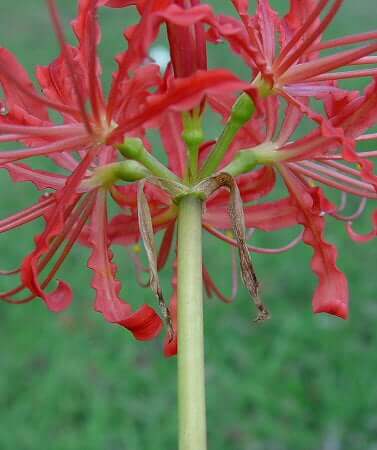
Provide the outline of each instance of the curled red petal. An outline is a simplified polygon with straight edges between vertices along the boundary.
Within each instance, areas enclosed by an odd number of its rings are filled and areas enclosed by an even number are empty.
[[[154,309],[147,305],[143,305],[143,306],[132,314],[116,323],[126,328],[133,333],[134,337],[139,340],[149,340],[153,339],[159,335],[162,329],[162,321],[156,313]]]
[[[200,71],[189,77],[181,79],[177,79],[173,81],[166,92],[162,94],[157,94],[149,96],[147,105],[142,112],[128,119],[115,130],[111,137],[111,141],[115,141],[118,136],[122,136],[126,131],[130,131],[155,119],[165,113],[169,109],[177,111],[188,111],[199,105],[201,101],[205,96],[226,90],[235,92],[248,88],[248,84],[240,80],[232,73],[226,70],[218,69],[220,70]]]
[[[163,325],[160,318],[153,309],[146,305],[133,312],[131,306],[120,299],[121,283],[116,278],[117,267],[112,261],[113,256],[109,246],[109,242],[107,234],[107,229],[108,219],[107,215],[106,192],[101,189],[97,194],[95,206],[93,210],[90,234],[90,244],[93,250],[87,266],[94,271],[92,286],[96,291],[95,310],[103,314],[107,321],[118,324],[126,328],[133,333],[136,339],[143,340],[147,340],[155,338],[160,332]]]
[[[314,251],[312,262],[312,269],[319,279],[319,283],[313,297],[313,309],[315,313],[324,312],[335,315],[344,319],[348,318],[348,284],[345,276],[336,265],[337,253],[336,247],[326,241],[324,236],[325,220],[320,214],[317,206],[319,201],[316,197],[316,191],[311,190],[297,177],[288,168],[282,167],[281,171],[292,197],[292,203],[297,207],[298,213],[297,221],[305,227],[303,238],[304,242],[312,247]]]
[[[372,218],[373,222],[373,227],[371,231],[367,233],[363,234],[356,232],[352,227],[352,221],[348,222],[346,228],[348,233],[352,240],[353,240],[360,243],[365,243],[370,241],[375,238],[377,238],[377,211],[375,211]]]
[[[36,72],[36,76],[46,97],[50,100],[60,102],[63,104],[76,105],[76,89],[79,90],[85,102],[89,95],[88,79],[87,72],[84,65],[80,51],[76,48],[66,44],[65,51],[69,55],[72,67],[76,75],[75,80],[72,80],[71,71],[68,65],[66,56],[63,53],[47,66],[38,66]],[[78,110],[76,113],[72,114],[65,113],[64,116],[69,123],[75,120],[81,120],[81,116]]]
[[[73,293],[71,288],[68,284],[63,281],[59,280],[57,288],[51,293],[45,294],[45,300],[48,307],[51,311],[56,312],[60,312],[68,308],[72,302],[73,298]]]
[[[25,94],[25,91],[36,93],[35,89],[26,71],[11,52],[4,48],[0,48],[0,83],[4,91],[6,99],[6,106],[9,111],[15,113],[18,117],[20,122],[27,123],[31,121],[31,118],[37,118],[43,121],[49,120],[47,108],[44,104],[33,98]],[[6,67],[8,72],[12,73],[13,78],[17,81],[18,85],[22,86],[23,90],[18,89],[14,82],[7,77],[5,73],[1,69],[1,67]]]
[[[34,169],[22,163],[9,163],[4,165],[4,167],[9,173],[13,181],[18,182],[31,182],[40,190],[48,189],[50,188],[55,189],[59,189],[63,187],[66,180],[65,176],[53,173],[47,171]]]
[[[73,298],[72,290],[68,284],[60,280],[59,279],[57,288],[52,293],[46,293],[41,287],[38,281],[38,273],[34,254],[30,254],[23,262],[21,269],[21,275],[22,281],[31,291],[35,295],[43,299],[45,302],[49,310],[53,312],[61,312],[68,308],[72,302]]]

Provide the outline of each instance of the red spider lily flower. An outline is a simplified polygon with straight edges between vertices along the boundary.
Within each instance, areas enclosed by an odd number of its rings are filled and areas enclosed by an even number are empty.
[[[330,79],[331,71],[343,65],[375,62],[371,55],[377,48],[374,43],[329,57],[321,57],[320,50],[376,39],[373,33],[328,42],[320,40],[342,1],[299,2],[292,0],[290,13],[281,20],[266,1],[259,0],[256,17],[247,15],[247,1],[233,0],[243,20],[215,16],[211,7],[198,1],[164,0],[141,1],[107,0],[80,0],[78,16],[72,25],[78,41],[77,48],[66,43],[54,1],[48,2],[62,54],[49,66],[36,69],[43,95],[38,94],[24,69],[10,52],[0,48],[0,82],[6,98],[1,103],[0,142],[20,142],[23,148],[0,151],[0,166],[9,172],[14,181],[29,181],[42,191],[49,190],[38,203],[0,222],[0,233],[40,218],[45,220],[45,229],[35,240],[35,248],[24,260],[20,269],[21,285],[0,295],[0,300],[22,303],[41,297],[51,311],[61,311],[70,305],[73,296],[68,283],[61,281],[53,292],[47,290],[76,241],[92,249],[88,265],[94,272],[92,285],[96,292],[95,308],[111,323],[116,323],[130,330],[137,339],[152,339],[161,331],[162,321],[154,310],[146,304],[134,312],[120,297],[121,284],[116,277],[117,268],[113,262],[112,243],[127,246],[141,241],[139,193],[136,184],[121,184],[119,170],[123,161],[117,149],[126,138],[137,136],[145,148],[152,149],[145,136],[150,127],[158,130],[168,158],[169,175],[189,189],[204,176],[202,171],[216,143],[211,141],[197,144],[193,152],[185,136],[188,124],[195,126],[205,103],[226,120],[231,121],[238,93],[245,90],[255,97],[259,112],[239,129],[226,149],[219,169],[236,176],[249,238],[257,228],[266,232],[302,225],[304,230],[288,244],[279,248],[263,248],[247,245],[252,252],[271,254],[287,251],[302,241],[313,248],[312,269],[320,280],[313,299],[313,311],[330,313],[346,318],[348,313],[348,289],[346,277],[337,267],[337,248],[325,240],[324,231],[327,217],[331,216],[345,223],[352,239],[364,242],[377,236],[377,213],[373,217],[373,229],[364,236],[356,232],[351,224],[363,211],[368,202],[377,198],[377,183],[372,161],[376,151],[360,151],[359,142],[374,140],[376,134],[367,132],[376,121],[377,104],[376,83],[372,82],[362,94],[341,89],[336,85],[337,75]],[[136,6],[141,15],[139,22],[124,32],[128,48],[117,57],[118,67],[106,98],[101,81],[101,68],[97,53],[100,31],[96,13],[99,6],[115,8]],[[164,268],[173,247],[177,209],[173,196],[147,179],[144,192],[148,202],[153,230],[164,232],[154,271]],[[233,50],[243,55],[256,72],[253,84],[239,80],[232,72],[223,69],[207,70],[206,39],[216,40],[219,35],[228,40]],[[228,217],[229,203],[234,193],[220,188],[206,199],[202,223],[205,230],[235,247],[242,247],[229,231],[234,223],[234,216]],[[158,65],[150,64],[149,50],[163,25],[167,27],[172,64],[162,77]],[[214,294],[227,303],[235,296],[237,284],[236,267],[233,263],[233,286],[231,299],[221,293],[204,265],[203,279],[208,296]],[[50,158],[65,174],[38,169],[20,162],[35,156]],[[292,139],[304,115],[314,120],[316,128],[302,138]],[[274,201],[264,200],[275,188],[278,174],[284,181],[289,195]],[[360,208],[348,217],[341,212],[348,195],[361,197]],[[176,279],[174,274],[169,319],[176,328]],[[309,107],[309,96],[322,97],[325,113],[321,115]],[[325,195],[327,188],[342,192],[342,204],[336,207]],[[169,356],[177,352],[176,332],[174,338],[165,342],[165,354]],[[109,194],[121,211],[111,218],[108,211]],[[63,124],[55,124],[48,115],[51,108],[62,116]],[[281,52],[275,56],[275,36],[281,35]],[[353,76],[372,76],[374,70],[356,71]],[[134,255],[138,271],[144,271],[140,260]],[[327,4],[331,8],[321,21],[320,16]],[[196,167],[192,171],[192,156],[197,156]],[[23,299],[17,297],[24,290],[30,292]],[[192,124],[186,117],[191,110]],[[279,124],[282,110],[285,119]],[[312,186],[316,181],[324,188]],[[259,163],[262,167],[249,171]],[[288,104],[283,112],[282,101]]]
[[[248,14],[248,2],[244,0],[232,0],[241,18],[247,33],[249,62],[273,90],[286,95],[305,96],[319,96],[331,91],[331,86],[326,82],[341,79],[365,76],[372,76],[376,73],[376,69],[349,70],[342,72],[333,72],[334,70],[351,65],[363,66],[375,62],[375,58],[371,56],[377,49],[377,32],[374,31],[327,41],[322,40],[323,34],[335,17],[344,0],[325,0],[317,1],[309,0],[301,1],[291,0],[291,7],[288,15],[281,19],[271,7],[268,0],[258,0],[257,13],[253,17]],[[364,44],[357,48],[337,52],[329,56],[321,56],[321,51],[326,49],[337,49],[352,44]],[[276,37],[280,33],[280,52],[275,51],[278,44]],[[320,16],[328,8],[322,20]]]
[[[368,66],[377,62],[374,54],[377,50],[377,32],[373,31],[329,40],[323,40],[323,34],[334,19],[344,0],[321,0],[317,2],[312,0],[299,1],[291,0],[291,8],[283,19],[272,9],[268,0],[258,0],[256,16],[248,15],[248,2],[244,0],[232,0],[245,28],[241,31],[223,35],[253,69],[255,76],[250,92],[259,106],[259,94],[277,94],[284,97],[287,101],[300,107],[304,113],[317,122],[327,127],[329,132],[340,139],[339,130],[332,128],[322,115],[311,108],[306,100],[314,97],[324,101],[331,92],[341,94],[342,90],[333,82],[338,80],[373,76],[377,73],[375,69]],[[336,50],[334,54],[322,56],[322,51]],[[230,23],[235,28],[234,19],[222,19],[226,24]],[[343,48],[356,43],[357,47],[345,50]],[[362,69],[354,70],[354,66]],[[222,30],[216,30],[220,35]]]
[[[377,200],[377,177],[374,173],[372,159],[377,156],[375,151],[359,151],[354,147],[358,142],[375,138],[374,134],[364,134],[376,120],[376,84],[374,80],[361,96],[357,92],[342,95],[331,93],[326,99],[327,120],[332,127],[342,131],[341,143],[321,125],[303,138],[290,141],[292,136],[297,130],[304,114],[296,105],[288,104],[284,115],[285,119],[279,127],[280,100],[275,97],[268,97],[264,104],[264,115],[266,124],[264,138],[255,146],[255,132],[249,133],[252,150],[246,152],[251,158],[262,159],[266,164],[270,161],[283,178],[290,194],[289,204],[296,210],[296,223],[302,224],[305,230],[302,238],[305,243],[313,247],[314,253],[312,268],[319,278],[319,284],[313,299],[314,312],[326,312],[347,318],[348,291],[346,278],[336,266],[337,249],[324,240],[325,217],[330,216],[346,223],[347,229],[352,239],[363,242],[377,237],[377,212],[372,217],[373,229],[364,236],[353,231],[352,222],[362,214],[368,201]],[[360,197],[360,206],[354,214],[346,216],[342,213],[349,195]],[[324,192],[328,189],[339,191],[342,195],[342,203],[337,207],[328,201]],[[241,135],[238,141],[233,144],[238,151],[246,142]],[[237,156],[240,160],[247,155],[241,151]],[[313,187],[313,182],[317,182],[325,188]],[[219,228],[226,228],[229,224],[223,222]],[[242,175],[239,179],[247,178],[251,175]],[[351,167],[350,163],[358,163],[356,167]],[[224,170],[233,167],[231,162]],[[286,205],[281,210],[284,215]],[[279,210],[279,204],[274,206]]]
[[[152,14],[145,14],[138,28],[128,35],[129,43],[127,51],[119,57],[119,70],[115,75],[108,99],[105,99],[100,79],[101,69],[96,53],[100,32],[95,9],[101,5],[121,7],[125,3],[82,0],[79,4],[78,18],[72,24],[79,43],[77,48],[66,43],[55,4],[49,0],[50,11],[62,51],[60,57],[48,66],[37,68],[37,77],[43,92],[42,96],[35,90],[26,72],[14,56],[5,49],[0,49],[0,82],[5,95],[0,120],[0,142],[21,142],[25,148],[0,152],[0,165],[7,170],[15,181],[31,181],[40,189],[53,189],[53,193],[45,195],[40,202],[0,222],[0,231],[5,232],[41,217],[46,221],[45,231],[37,237],[35,250],[25,258],[20,269],[21,285],[0,295],[1,300],[16,303],[24,303],[40,296],[51,311],[62,311],[72,302],[72,293],[68,284],[60,280],[54,292],[45,292],[76,241],[89,245],[93,252],[88,265],[94,272],[93,286],[97,292],[95,307],[110,322],[117,323],[127,328],[139,339],[151,339],[161,331],[162,322],[153,309],[145,305],[132,314],[130,306],[119,298],[120,284],[116,279],[116,267],[113,263],[108,234],[107,187],[91,183],[100,169],[118,161],[118,152],[106,142],[116,142],[123,137],[125,131],[143,136],[147,122],[155,120],[170,108],[181,110],[196,106],[206,94],[217,89],[235,90],[246,86],[233,75],[224,70],[195,73],[185,80],[174,82],[156,94],[151,94],[150,89],[161,84],[159,69],[156,65],[141,65],[163,19],[155,22]],[[45,155],[72,175],[66,176],[33,168],[17,161]],[[57,126],[49,118],[49,108],[59,112],[65,122]],[[123,208],[122,189],[113,186],[111,190],[113,197]],[[42,273],[55,258],[55,263],[41,282]],[[21,300],[16,296],[26,289],[31,293]],[[132,186],[123,193],[126,198],[131,198]],[[145,29],[151,30],[148,40],[143,33]],[[156,197],[164,196],[155,187]],[[89,112],[86,107],[87,103],[92,108]]]
[[[61,311],[69,305],[72,299],[72,293],[67,283],[60,281],[57,288],[51,294],[45,291],[88,221],[91,223],[91,245],[93,252],[89,265],[96,273],[93,284],[97,292],[95,309],[103,313],[106,319],[130,329],[138,339],[151,339],[161,330],[161,320],[151,308],[146,305],[133,314],[129,305],[119,300],[119,284],[115,279],[115,267],[111,261],[105,225],[107,220],[106,203],[102,189],[84,195],[78,192],[80,185],[95,167],[106,164],[114,159],[115,151],[104,142],[114,125],[106,121],[105,107],[99,79],[100,68],[95,55],[95,47],[99,39],[94,2],[81,2],[78,17],[73,26],[79,41],[79,48],[70,47],[65,43],[54,3],[50,2],[51,12],[62,48],[62,55],[48,67],[38,69],[37,75],[45,96],[40,98],[35,92],[26,74],[13,55],[3,48],[1,52],[2,61],[1,82],[6,96],[7,114],[3,117],[0,125],[3,141],[17,140],[26,144],[30,148],[1,152],[1,162],[14,178],[32,181],[40,188],[53,188],[55,193],[31,208],[3,221],[2,231],[6,231],[41,216],[46,218],[46,229],[36,240],[36,248],[24,261],[21,267],[21,286],[0,295],[2,299],[12,302],[20,302],[13,297],[26,288],[32,293],[21,301],[22,303],[41,296],[51,311]],[[36,170],[14,162],[37,155],[51,156],[58,165],[72,172],[72,176],[64,177]],[[152,77],[153,71],[148,70],[148,78],[142,74],[136,77],[133,101],[138,102],[145,96],[145,90],[158,81],[157,68],[153,68],[156,76]],[[46,106],[54,108],[63,115],[65,125],[55,125],[49,121]],[[40,274],[61,247],[61,253],[43,281],[39,283]],[[84,107],[88,98],[92,107],[92,115],[88,114]],[[125,105],[120,104],[113,117],[119,117]],[[80,150],[79,160],[68,153]]]

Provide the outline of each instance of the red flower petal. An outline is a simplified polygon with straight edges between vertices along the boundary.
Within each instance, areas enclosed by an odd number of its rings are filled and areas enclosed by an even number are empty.
[[[52,101],[60,102],[65,105],[74,105],[76,109],[76,113],[65,113],[64,116],[67,122],[78,121],[82,122],[80,113],[76,106],[77,105],[75,84],[86,102],[89,95],[88,80],[87,73],[84,66],[80,53],[78,49],[67,44],[64,52],[69,53],[71,62],[73,69],[77,75],[73,81],[66,57],[62,54],[47,66],[37,66],[36,72],[36,76],[45,96]]]
[[[207,95],[218,92],[229,91],[237,91],[248,88],[248,83],[239,80],[235,75],[228,71],[219,69],[205,72],[199,71],[190,77],[174,80],[169,87],[166,93],[151,95],[148,99],[148,106],[140,113],[127,120],[116,129],[112,135],[111,140],[113,141],[119,136],[123,136],[126,131],[130,131],[138,127],[147,122],[155,119],[170,109],[177,111],[188,111],[199,105],[202,99]]]
[[[4,167],[9,173],[13,181],[18,182],[31,182],[40,190],[52,188],[57,190],[63,187],[66,181],[66,177],[62,175],[51,173],[46,171],[33,169],[25,164],[21,163],[9,163],[4,165]]]
[[[292,202],[298,208],[298,222],[305,226],[305,231],[303,237],[303,241],[314,249],[314,255],[312,261],[312,268],[320,280],[313,298],[313,309],[315,313],[324,312],[336,315],[344,319],[348,318],[348,284],[346,278],[336,265],[337,254],[337,250],[335,246],[325,241],[324,235],[325,219],[320,215],[317,205],[319,200],[316,196],[316,191],[311,190],[297,177],[286,167],[282,167],[281,170],[288,188],[291,194]]]
[[[51,312],[60,312],[69,307],[73,299],[72,290],[68,284],[59,280],[57,289],[50,293],[46,293],[41,287],[38,281],[38,274],[35,255],[33,252],[23,261],[21,269],[21,277],[24,284],[26,286],[33,292],[33,294],[43,299]]]
[[[145,305],[133,313],[129,304],[121,300],[119,296],[121,287],[121,283],[115,278],[117,268],[112,261],[113,256],[109,246],[107,234],[107,217],[106,192],[102,190],[98,192],[92,218],[90,241],[93,251],[88,263],[88,267],[94,271],[92,286],[97,292],[95,304],[95,310],[103,314],[106,320],[112,323],[116,323],[130,330],[134,335],[136,339],[143,340],[154,339],[160,332],[163,325],[160,318],[153,309]]]
[[[8,78],[2,70],[0,70],[0,83],[4,91],[6,99],[6,105],[8,110],[18,117],[20,123],[26,123],[31,122],[31,118],[37,118],[44,122],[49,120],[47,109],[44,104],[33,98],[25,94],[25,91],[29,91],[37,94],[31,81],[26,71],[11,52],[4,48],[0,48],[0,67],[6,67],[20,86],[22,86],[24,91],[19,90],[14,82]]]

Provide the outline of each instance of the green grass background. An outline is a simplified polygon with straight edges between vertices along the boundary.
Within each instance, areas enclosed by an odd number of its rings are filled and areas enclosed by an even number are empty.
[[[244,290],[240,290],[236,303],[229,306],[212,299],[206,301],[205,312],[209,448],[219,450],[377,450],[377,341],[376,250],[372,243],[360,247],[349,241],[340,226],[329,226],[328,238],[337,244],[341,253],[340,264],[349,277],[351,294],[351,318],[346,323],[334,317],[312,315],[310,302],[316,280],[310,269],[311,250],[302,245],[287,254],[275,256],[255,255],[255,262],[263,287],[263,295],[273,314],[272,320],[261,326],[252,325],[253,308]],[[50,314],[40,301],[22,307],[0,304],[0,450],[176,450],[176,358],[166,359],[161,354],[162,342],[138,343],[123,329],[108,324],[91,308],[94,294],[89,287],[90,275],[86,269],[87,251],[76,248],[65,265],[62,276],[71,281],[75,290],[75,301],[71,309],[59,315]],[[0,44],[14,51],[30,71],[37,64],[46,64],[56,55],[57,49],[44,3],[39,0],[1,0],[0,5]],[[375,0],[361,0],[357,2],[347,1],[328,35],[332,36],[372,29],[376,24]],[[136,18],[128,12],[112,10],[102,14],[104,37],[101,52],[107,81],[114,66],[112,58],[124,45],[120,36],[123,26]],[[0,237],[1,268],[14,268],[32,245],[32,237],[43,225],[38,223]],[[0,172],[0,218],[4,217],[35,200],[37,195],[28,185],[12,185],[6,173]],[[205,261],[224,289],[230,290],[229,251],[224,244],[205,238]],[[152,294],[137,287],[132,267],[124,250],[120,249],[117,254],[127,298],[135,304],[154,301]],[[59,1],[65,23],[75,14],[75,0]],[[228,50],[223,47],[213,52],[211,65],[221,65],[228,61]],[[279,237],[257,234],[257,245],[273,246],[282,241]],[[165,291],[170,293],[170,272],[168,268],[162,275]],[[228,1],[215,1],[217,10],[231,11]],[[288,0],[273,2],[282,12],[287,8]],[[9,281],[0,278],[0,290],[10,286]],[[233,60],[232,67],[242,71],[242,63]],[[210,122],[211,134],[218,130],[219,124]],[[362,219],[361,228],[368,226],[368,219]]]

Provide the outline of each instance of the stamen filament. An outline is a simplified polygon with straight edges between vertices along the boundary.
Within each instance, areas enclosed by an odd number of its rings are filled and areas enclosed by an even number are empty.
[[[289,56],[283,61],[277,69],[276,72],[279,77],[282,74],[294,64],[323,32],[327,28],[334,18],[336,14],[343,2],[343,0],[335,0],[335,2],[332,6],[330,10],[324,19],[317,28],[313,31],[309,37],[305,39],[303,43]]]
[[[295,33],[285,47],[281,50],[280,54],[276,59],[274,63],[274,69],[280,66],[284,60],[290,52],[295,46],[321,13],[328,3],[329,0],[321,0],[317,5],[315,9],[314,9],[306,20],[302,25]]]
[[[366,198],[362,198],[359,205],[357,209],[353,214],[346,216],[347,215],[342,215],[337,212],[330,213],[330,215],[334,217],[339,220],[346,221],[346,222],[355,220],[359,217],[360,217],[363,212],[365,209],[367,203],[367,199]]]
[[[289,165],[294,172],[302,174],[311,179],[321,182],[321,183],[334,188],[357,196],[364,197],[372,199],[377,199],[377,194],[367,191],[362,191],[349,186],[343,184],[321,175],[317,173],[303,167],[296,163],[289,163]]]
[[[55,198],[50,198],[31,207],[17,213],[0,221],[0,233],[8,231],[21,225],[28,223],[41,216],[55,203]]]
[[[72,147],[83,147],[89,144],[88,138],[82,136],[80,137],[75,137],[64,139],[59,141],[44,145],[35,147],[31,147],[27,149],[19,149],[8,151],[0,151],[0,163],[12,162],[32,157],[37,156],[45,155],[57,152],[68,151],[72,151]]]
[[[272,254],[281,253],[287,251],[291,249],[301,242],[303,235],[302,231],[298,236],[285,246],[276,248],[275,249],[271,248],[266,248],[258,247],[247,244],[247,248],[252,252],[263,254]],[[229,237],[215,228],[208,224],[203,223],[203,227],[210,233],[233,246],[237,248],[238,244],[236,240]]]
[[[357,187],[367,190],[371,192],[376,192],[372,185],[369,184],[344,175],[336,170],[333,170],[329,168],[325,167],[320,164],[307,161],[300,161],[299,164],[300,166],[304,166],[310,169],[312,169],[337,179],[342,182],[352,184]],[[356,175],[351,168],[350,170],[352,175]],[[343,168],[342,169],[345,173],[348,170]],[[334,168],[339,170],[340,165]],[[359,172],[355,171],[358,176],[359,176]]]
[[[360,33],[355,35],[343,36],[343,37],[326,41],[323,41],[313,45],[310,49],[310,52],[314,52],[326,49],[358,43],[374,39],[377,39],[377,31],[372,31],[370,32]]]

